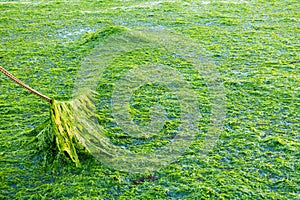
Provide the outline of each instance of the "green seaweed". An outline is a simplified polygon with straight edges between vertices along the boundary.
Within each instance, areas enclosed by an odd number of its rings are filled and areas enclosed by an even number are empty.
[[[49,115],[49,105],[20,88],[2,75],[0,81],[0,199],[173,199],[299,199],[300,171],[299,142],[299,84],[299,4],[297,0],[277,1],[147,1],[83,1],[65,2],[61,1],[0,2],[0,64],[29,85],[44,94],[51,96],[59,102],[66,102],[73,98],[73,84],[82,62],[99,40],[105,41],[100,32],[112,26],[124,26],[131,29],[158,28],[169,28],[194,39],[197,43],[210,52],[218,67],[226,92],[226,117],[224,121],[224,128],[217,144],[205,159],[201,159],[201,136],[193,143],[185,154],[175,162],[155,173],[140,175],[111,170],[89,155],[84,156],[78,151],[81,167],[77,168],[71,160],[58,151],[53,134],[49,134],[52,127]],[[106,115],[107,109],[98,104],[97,109],[101,123],[111,120]],[[111,83],[104,83],[105,87],[99,87],[97,91],[104,100],[106,90],[110,91]],[[124,67],[133,60],[129,55],[119,59],[115,62]],[[200,123],[200,130],[205,133],[209,119],[205,116]],[[133,114],[138,120],[148,115],[143,112],[141,116],[133,110]],[[89,37],[94,43],[85,42]],[[184,68],[183,60],[179,60],[180,65]],[[45,156],[48,160],[49,164],[44,164]],[[153,54],[154,61],[159,54]],[[118,77],[117,72],[110,77]],[[144,54],[137,51],[133,54]],[[38,152],[34,149],[39,146]],[[133,104],[134,109],[139,109]]]

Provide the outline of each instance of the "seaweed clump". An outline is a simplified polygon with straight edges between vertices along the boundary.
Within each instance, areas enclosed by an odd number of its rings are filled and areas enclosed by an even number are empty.
[[[74,162],[77,168],[81,166],[79,158],[79,154],[89,154],[89,152],[85,146],[85,141],[82,136],[82,132],[84,132],[84,128],[83,121],[78,120],[86,115],[92,114],[91,109],[93,108],[93,104],[91,99],[91,95],[82,95],[74,100],[68,101],[60,101],[52,100],[50,110],[50,117],[51,118],[32,131],[37,135],[36,137],[37,141],[36,143],[39,154],[41,155],[45,165],[46,165],[64,160],[65,161],[69,161]]]

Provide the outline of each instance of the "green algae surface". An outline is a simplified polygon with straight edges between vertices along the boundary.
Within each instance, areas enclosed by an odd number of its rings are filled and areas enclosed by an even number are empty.
[[[296,0],[276,1],[130,1],[76,1],[72,2],[52,1],[30,1],[26,2],[0,1],[0,31],[1,35],[0,56],[0,65],[32,87],[60,102],[70,102],[74,96],[74,83],[84,60],[99,43],[103,42],[111,35],[117,35],[125,29],[146,30],[153,27],[173,30],[190,38],[207,51],[216,64],[225,89],[226,99],[226,115],[218,141],[205,158],[201,156],[201,146],[203,139],[200,135],[177,161],[155,172],[135,174],[111,169],[80,148],[76,150],[81,166],[73,164],[71,157],[58,152],[53,135],[49,134],[51,127],[48,103],[29,93],[1,74],[0,83],[0,199],[177,199],[300,199],[300,146],[299,128],[300,79],[299,4]],[[117,79],[122,67],[127,68],[147,61],[180,66],[182,71],[189,70],[190,65],[181,59],[174,60],[171,53],[165,58],[161,58],[161,49],[150,49],[140,52],[136,50],[126,54],[115,60],[97,86],[98,98],[96,102],[99,123],[107,129],[107,134],[114,144],[124,145],[136,151],[149,151],[158,145],[156,140],[145,145],[133,145],[135,141],[120,132],[112,123],[114,119],[110,116],[108,99],[111,94],[112,82]],[[131,106],[131,114],[137,123],[146,123],[149,111],[148,106],[157,97],[163,98],[163,92],[167,89],[156,85],[146,85],[134,94]],[[200,128],[205,134],[209,121],[209,101],[204,95],[200,97],[204,105],[201,110]],[[175,119],[178,113],[177,104],[164,102],[170,113]],[[206,91],[205,80],[193,79],[195,84],[203,85],[203,95]],[[172,131],[177,125],[175,120],[174,124],[168,124],[169,128],[166,133],[172,136]],[[145,95],[149,98],[137,99],[139,95]]]

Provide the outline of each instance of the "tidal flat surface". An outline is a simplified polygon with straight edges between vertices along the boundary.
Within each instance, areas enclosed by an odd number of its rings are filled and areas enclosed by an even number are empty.
[[[199,135],[183,155],[175,162],[155,172],[136,174],[112,169],[90,156],[81,159],[82,166],[78,168],[71,162],[59,162],[50,167],[44,165],[43,154],[39,153],[30,142],[36,137],[33,130],[49,118],[49,107],[48,103],[31,94],[1,74],[0,79],[0,199],[175,199],[300,199],[300,193],[300,61],[300,5],[297,0],[277,1],[198,1],[166,0],[154,1],[128,0],[124,1],[73,1],[0,1],[0,65],[35,89],[57,100],[66,101],[73,98],[75,81],[85,59],[98,43],[104,42],[109,35],[118,33],[118,26],[129,30],[168,29],[188,37],[204,49],[208,57],[214,61],[223,84],[226,97],[225,116],[222,130],[216,143],[206,156],[202,157],[203,136]],[[149,151],[159,143],[155,140],[135,146],[132,140],[126,136],[114,137],[121,131],[111,124],[115,121],[110,114],[109,102],[113,84],[118,78],[122,70],[150,62],[178,67],[183,74],[189,74],[190,64],[181,59],[172,57],[172,52],[163,57],[162,49],[149,49],[141,51],[136,50],[116,58],[100,80],[97,89],[99,96],[97,111],[99,116],[99,122],[107,131],[107,135],[115,144],[124,145],[134,151],[140,150]],[[131,115],[137,123],[143,124],[148,117],[149,105],[158,100],[154,97],[163,97],[164,88],[154,84],[145,86],[135,93],[132,99]],[[205,79],[185,76],[192,86],[203,86],[203,90],[197,92],[201,103],[199,129],[204,136],[211,122],[209,101],[206,97]],[[175,118],[179,112],[177,103],[165,101],[161,104],[166,107],[168,112]],[[178,122],[174,120],[173,124],[169,123],[165,133],[175,127]],[[139,100],[140,95],[149,97]]]

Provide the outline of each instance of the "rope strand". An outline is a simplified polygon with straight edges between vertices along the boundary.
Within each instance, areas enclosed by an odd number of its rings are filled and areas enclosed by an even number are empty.
[[[0,66],[0,71],[8,77],[15,82],[29,91],[43,99],[44,99],[50,103],[50,105],[52,101],[51,98],[48,97],[42,94],[30,87],[14,76],[7,71],[7,70]]]

